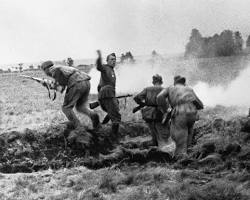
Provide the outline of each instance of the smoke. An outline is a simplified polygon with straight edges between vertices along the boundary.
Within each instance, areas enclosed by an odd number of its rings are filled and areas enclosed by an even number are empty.
[[[211,87],[206,83],[202,82],[197,83],[193,88],[196,93],[206,106],[214,106],[218,105],[229,106],[236,106],[249,107],[250,105],[250,94],[249,90],[250,82],[250,66],[242,71],[241,72],[237,78],[232,81],[229,85],[225,87],[221,86],[217,86]]]
[[[155,74],[160,74],[162,77],[164,82],[163,86],[166,87],[173,84],[173,77],[180,74],[186,76],[188,83],[192,82],[192,78],[197,80],[197,76],[203,78],[205,72],[200,69],[195,65],[189,66],[185,66],[179,69],[176,63],[167,62],[163,63],[162,62],[154,63],[145,61],[135,64],[127,64],[121,65],[115,68],[116,72],[117,80],[117,85],[116,87],[117,93],[137,93],[141,91],[145,87],[152,85],[152,76]],[[205,106],[212,107],[218,105],[227,106],[250,107],[250,93],[249,89],[250,83],[250,66],[241,71],[241,72],[235,79],[225,86],[222,77],[221,83],[215,86],[212,86],[205,82],[201,81],[196,82],[192,86],[197,95],[203,102]],[[97,86],[99,82],[100,78],[100,73],[94,68],[90,71],[91,81],[91,93],[97,93]],[[213,81],[213,76],[209,78]]]
[[[168,86],[171,82],[169,78],[171,77],[169,75],[167,79],[165,76],[167,76],[169,70],[167,69],[163,69],[159,63],[155,64],[150,63],[145,61],[140,63],[134,64],[129,64],[129,63],[121,65],[115,68],[116,78],[117,82],[116,85],[116,89],[117,93],[138,93],[144,88],[148,86],[152,85],[152,76],[156,74],[161,74],[164,82],[164,86]],[[91,76],[91,93],[97,93],[97,88],[100,78],[100,72],[94,68],[90,71],[89,75]]]

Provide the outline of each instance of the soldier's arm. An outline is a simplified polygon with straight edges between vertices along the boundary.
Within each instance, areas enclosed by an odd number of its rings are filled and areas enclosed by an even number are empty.
[[[157,96],[156,101],[159,108],[163,113],[166,113],[170,107],[169,102],[167,98],[169,94],[169,89],[167,88],[163,89]]]
[[[101,51],[99,50],[97,50],[98,57],[96,61],[96,64],[97,70],[103,72],[104,70],[104,68],[102,62],[102,58]]]
[[[193,93],[195,98],[194,102],[193,102],[198,110],[205,108],[204,107],[203,103],[202,102],[195,93],[193,90]]]
[[[55,85],[57,86],[61,85],[59,86],[62,86],[64,89],[67,84],[68,83],[64,83],[62,77],[64,76],[62,72],[59,67],[55,67],[51,69],[52,79],[53,77],[55,81]]]
[[[163,100],[166,100],[167,96],[168,98],[169,92],[169,88],[166,88],[162,90],[157,96],[157,102],[163,102]]]
[[[134,97],[134,101],[138,104],[140,105],[144,105],[145,103],[146,93],[146,89],[145,89],[142,91]]]

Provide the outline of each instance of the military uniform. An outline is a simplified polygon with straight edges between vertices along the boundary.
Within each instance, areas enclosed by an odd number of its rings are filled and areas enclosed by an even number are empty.
[[[176,142],[175,156],[177,157],[187,153],[187,147],[191,144],[193,135],[193,127],[196,120],[198,119],[197,110],[203,108],[203,105],[199,98],[197,97],[192,88],[189,87],[182,84],[176,84],[175,86],[171,86],[165,89],[158,95],[157,99],[160,100],[167,98],[172,108],[171,120],[170,131],[172,139]]]
[[[135,102],[140,105],[144,105],[146,106],[141,109],[142,117],[145,121],[150,129],[150,130],[152,137],[153,144],[160,147],[161,148],[167,145],[169,145],[170,139],[169,127],[168,124],[164,124],[160,123],[162,122],[163,113],[157,105],[158,105],[157,101],[156,100],[157,95],[163,90],[163,87],[159,86],[153,86],[145,88],[142,92],[141,92],[134,97]],[[166,100],[165,101],[165,107],[168,107]]]
[[[43,62],[42,67],[45,71],[47,67],[50,75],[55,80],[60,86],[67,87],[62,108],[62,110],[70,122],[72,122],[75,127],[81,124],[73,111],[73,108],[76,107],[77,111],[85,114],[90,117],[93,123],[93,127],[97,127],[99,124],[99,118],[97,114],[89,109],[87,105],[88,98],[90,90],[90,81],[89,83],[90,77],[85,73],[81,72],[77,69],[72,67],[60,65],[56,65],[52,64],[48,65],[51,61],[48,61],[44,63]]]
[[[119,103],[117,99],[115,98],[116,94],[115,90],[116,84],[116,78],[115,73],[113,67],[112,67],[108,65],[103,65],[100,58],[98,58],[97,61],[97,70],[101,72],[101,76],[100,81],[98,87],[98,99],[103,110],[107,113],[113,124],[119,124],[121,120],[121,115],[119,111]]]

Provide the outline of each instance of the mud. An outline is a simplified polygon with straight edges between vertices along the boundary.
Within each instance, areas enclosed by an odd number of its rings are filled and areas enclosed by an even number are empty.
[[[161,151],[155,147],[151,146],[151,138],[147,126],[142,122],[121,123],[120,132],[120,143],[113,142],[116,140],[110,136],[111,128],[108,124],[97,130],[87,130],[84,126],[75,130],[63,124],[49,127],[45,130],[38,131],[27,129],[22,132],[13,131],[2,133],[0,137],[0,172],[5,173],[28,172],[32,172],[41,170],[67,168],[78,166],[85,166],[92,169],[97,169],[105,167],[121,167],[125,165],[130,165],[134,163],[140,164],[144,164],[149,162],[166,164],[170,167],[181,169],[179,168],[200,169],[207,173],[219,172],[227,170],[236,171],[240,171],[244,170],[250,173],[250,119],[246,118],[238,118],[227,121],[218,118],[214,120],[201,121],[196,124],[194,137],[192,146],[189,150],[189,156],[177,161],[169,153]]]

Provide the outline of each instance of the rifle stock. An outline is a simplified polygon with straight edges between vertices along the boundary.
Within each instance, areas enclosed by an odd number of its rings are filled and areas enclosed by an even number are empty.
[[[89,103],[89,105],[90,109],[94,109],[98,107],[99,105],[100,107],[100,105],[99,101],[94,101],[96,102]],[[123,95],[115,97],[115,98],[119,99],[122,98],[131,97],[134,95],[130,94],[126,94],[128,95]],[[103,98],[105,99],[109,99],[114,97],[107,97],[109,98]]]
[[[131,112],[135,113],[139,111],[139,110],[145,106],[146,105],[140,105],[138,106],[132,109],[134,110]]]
[[[90,109],[95,109],[96,108],[101,104],[97,101],[93,102],[89,104]]]

